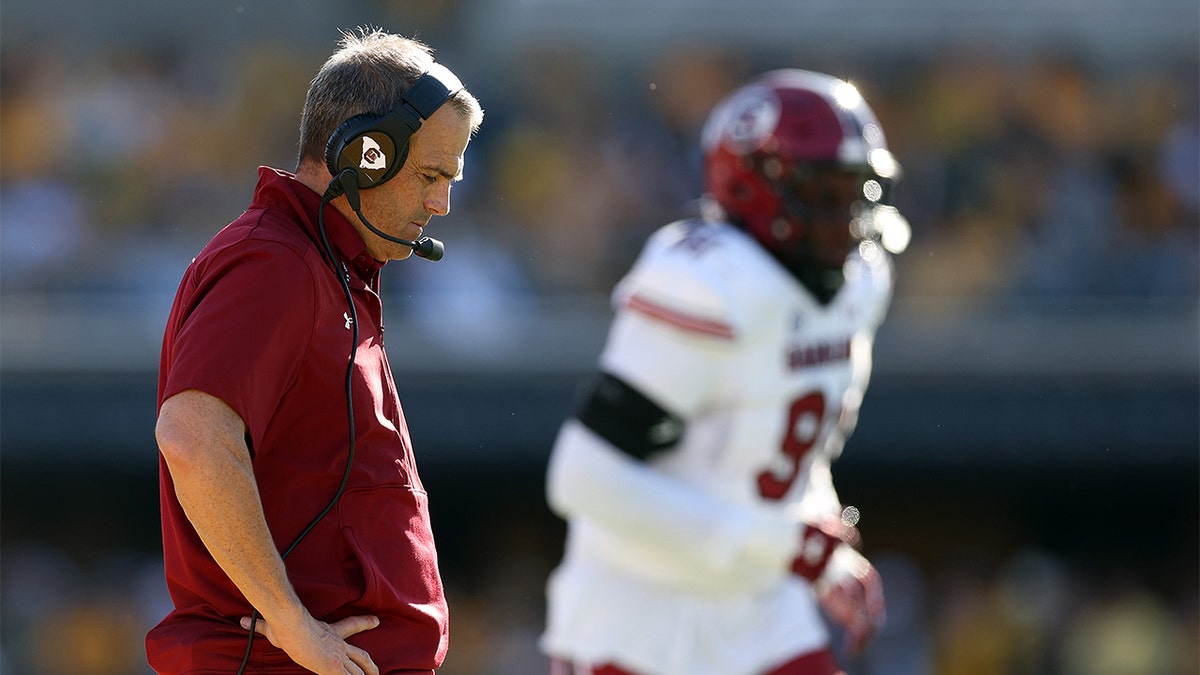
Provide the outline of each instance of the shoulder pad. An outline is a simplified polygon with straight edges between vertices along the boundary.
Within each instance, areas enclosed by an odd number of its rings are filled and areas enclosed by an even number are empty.
[[[765,297],[754,288],[771,282],[774,267],[766,254],[740,230],[723,223],[690,220],[676,222],[661,228],[650,237],[638,260],[612,294],[616,311],[631,309],[693,332],[732,340],[744,333],[753,310],[747,303],[749,298]]]

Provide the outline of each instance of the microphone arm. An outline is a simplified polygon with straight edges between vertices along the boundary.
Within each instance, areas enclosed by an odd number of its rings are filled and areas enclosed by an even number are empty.
[[[345,194],[352,209],[364,225],[379,237],[411,248],[417,256],[433,262],[440,260],[444,257],[445,249],[444,245],[441,241],[428,236],[423,236],[414,242],[387,234],[375,227],[362,213],[357,180],[357,173],[352,169],[347,168],[341,171],[331,182],[326,191],[326,196],[330,201],[339,194]]]
[[[441,241],[424,235],[414,242],[399,238],[385,233],[378,229],[365,218],[360,210],[355,209],[355,212],[364,225],[379,237],[411,248],[416,256],[435,262],[443,258],[445,250],[444,245]]]

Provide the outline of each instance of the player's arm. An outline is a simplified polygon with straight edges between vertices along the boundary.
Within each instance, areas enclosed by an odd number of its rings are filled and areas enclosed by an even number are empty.
[[[283,560],[276,549],[266,523],[245,438],[246,427],[241,417],[220,399],[194,389],[173,395],[162,404],[156,427],[157,443],[170,473],[180,505],[214,559],[263,618],[255,628],[299,664],[318,673],[344,673],[352,663],[367,673],[379,673],[366,652],[345,642],[346,637],[378,625],[378,618],[366,616],[352,617],[331,625],[315,620],[303,606],[288,579]]]
[[[548,495],[551,506],[563,516],[579,515],[605,528],[638,540],[643,546],[661,551],[660,562],[690,570],[701,569],[715,575],[730,573],[744,565],[761,570],[789,571],[812,581],[820,575],[838,544],[857,539],[857,531],[834,520],[814,519],[808,523],[778,511],[727,502],[654,469],[644,460],[670,444],[657,435],[664,429],[682,429],[682,424],[615,376],[601,372],[587,394],[577,416],[563,425],[552,453],[548,474]]]
[[[768,569],[784,569],[796,525],[778,514],[732,506],[654,469],[620,449],[576,417],[564,423],[552,452],[548,474],[548,496],[550,505],[564,517],[580,516],[606,529],[638,541],[645,547],[660,550],[663,564],[675,564],[689,570],[702,570],[711,574],[723,574],[743,556]],[[617,433],[634,435],[628,428]]]
[[[816,577],[815,586],[819,603],[828,617],[842,629],[847,655],[854,656],[863,650],[885,619],[885,605],[881,578],[872,564],[852,546],[841,542],[835,547],[824,568]],[[816,458],[809,472],[809,483],[806,489],[804,507],[807,511],[841,519],[842,507],[833,483],[830,463],[826,454]]]
[[[815,585],[819,604],[827,616],[842,629],[847,654],[854,657],[863,650],[884,622],[886,615],[882,579],[873,565],[857,551],[850,546],[838,546]]]
[[[729,502],[656,469],[651,460],[656,453],[670,449],[684,433],[688,416],[707,404],[710,388],[721,379],[729,348],[710,339],[681,337],[678,332],[655,321],[624,313],[616,319],[602,361],[602,370],[583,394],[576,414],[563,425],[552,452],[547,483],[549,504],[564,517],[579,516],[640,543],[644,549],[660,551],[662,564],[726,575],[744,565],[780,573],[788,569],[812,581],[824,566],[839,536],[808,525],[777,509]]]

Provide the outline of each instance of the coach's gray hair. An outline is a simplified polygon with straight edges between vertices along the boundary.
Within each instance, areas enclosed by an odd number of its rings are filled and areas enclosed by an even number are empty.
[[[323,65],[310,84],[301,118],[298,165],[310,160],[324,165],[324,155],[328,139],[344,121],[358,114],[384,115],[393,109],[412,85],[433,63],[431,48],[417,40],[376,29],[361,27],[354,31],[343,30],[338,48]],[[483,113],[478,101],[464,87],[446,102],[471,122],[471,134],[475,133],[482,121]]]

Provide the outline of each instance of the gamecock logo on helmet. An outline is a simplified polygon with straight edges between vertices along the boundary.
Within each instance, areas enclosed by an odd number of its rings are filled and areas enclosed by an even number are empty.
[[[747,150],[756,149],[764,139],[774,132],[780,117],[780,106],[778,98],[767,89],[752,89],[744,93],[739,100],[735,100],[731,106],[735,116],[728,127],[728,141]]]

